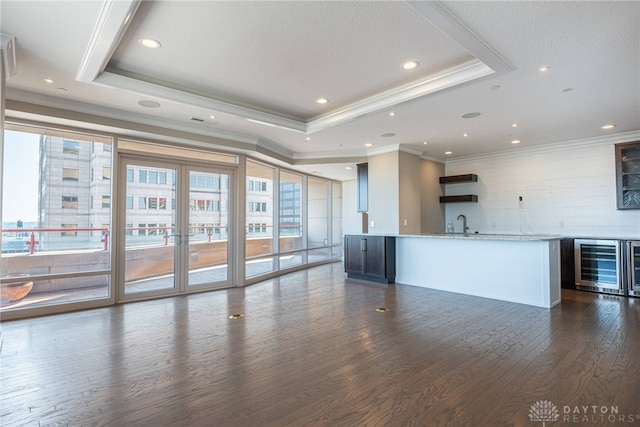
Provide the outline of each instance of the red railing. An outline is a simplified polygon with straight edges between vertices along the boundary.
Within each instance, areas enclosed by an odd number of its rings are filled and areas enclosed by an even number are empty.
[[[101,232],[102,236],[101,241],[103,251],[109,250],[109,238],[110,234],[107,228],[10,228],[1,230],[2,233],[14,233],[18,236],[29,236],[25,243],[28,247],[30,255],[36,253],[36,247],[41,243],[36,237],[36,233],[40,235],[41,233],[56,232],[76,233],[77,232]],[[161,235],[164,240],[164,246],[168,245],[170,237],[172,237],[173,227],[159,227],[126,227],[126,231],[139,231],[144,230],[146,235]],[[206,229],[207,241],[212,243],[212,238],[215,230],[226,230],[227,226],[215,226],[189,225],[189,232],[195,230]],[[257,229],[273,229],[272,225],[257,225],[246,225],[245,230],[247,235],[253,232]],[[298,225],[287,225],[281,224],[280,229],[296,230],[301,234],[302,227]],[[148,230],[153,230],[155,234],[148,234]]]

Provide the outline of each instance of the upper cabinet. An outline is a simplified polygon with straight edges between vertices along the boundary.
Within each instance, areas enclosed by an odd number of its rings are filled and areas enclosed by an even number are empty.
[[[368,212],[368,163],[356,164],[357,168],[357,212]]]
[[[640,209],[640,141],[634,142],[624,143],[615,145],[616,178],[617,190],[617,209]]]

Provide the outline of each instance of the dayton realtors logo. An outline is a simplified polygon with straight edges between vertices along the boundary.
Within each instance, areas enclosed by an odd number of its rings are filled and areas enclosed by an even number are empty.
[[[542,422],[543,427],[546,427],[546,423],[558,421],[575,425],[583,425],[591,423],[598,425],[605,423],[610,423],[631,424],[640,423],[640,414],[621,414],[619,410],[618,406],[594,405],[578,405],[572,406],[566,405],[562,406],[562,418],[557,406],[550,401],[542,400],[532,404],[529,410],[529,420],[533,422]]]
[[[544,427],[546,426],[546,422],[555,421],[560,417],[559,413],[556,406],[552,402],[544,400],[536,402],[532,405],[529,411],[529,419],[532,421],[541,421]]]

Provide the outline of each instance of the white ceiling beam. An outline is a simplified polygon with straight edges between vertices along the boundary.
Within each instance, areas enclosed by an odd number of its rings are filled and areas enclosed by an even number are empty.
[[[140,4],[140,0],[105,0],[92,35],[76,75],[76,80],[81,82],[90,83],[94,81],[105,68],[107,64],[124,34]]]
[[[407,0],[406,3],[427,20],[476,58],[488,66],[497,73],[509,72],[515,69],[511,65],[489,46],[477,36],[461,21],[455,16],[438,1],[412,0]]]

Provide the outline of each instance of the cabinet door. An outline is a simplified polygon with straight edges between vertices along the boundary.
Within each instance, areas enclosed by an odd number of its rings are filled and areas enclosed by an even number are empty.
[[[629,143],[615,144],[617,197],[617,209],[640,209],[640,141]]]
[[[345,271],[348,273],[362,274],[364,270],[363,254],[362,247],[363,249],[362,236],[348,235],[345,238]]]
[[[365,249],[365,274],[371,276],[385,278],[386,276],[386,258],[385,237],[377,236],[364,238],[366,242]]]

